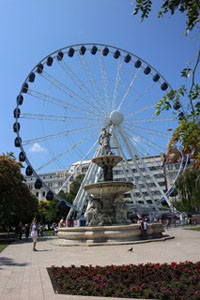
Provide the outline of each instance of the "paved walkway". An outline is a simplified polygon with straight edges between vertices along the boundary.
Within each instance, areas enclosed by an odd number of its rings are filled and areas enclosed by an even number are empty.
[[[175,239],[159,242],[154,242],[150,243],[133,245],[133,251],[129,252],[130,245],[89,247],[85,246],[74,247],[60,247],[55,245],[54,238],[42,238],[38,244],[38,252],[32,252],[32,243],[24,241],[16,242],[8,246],[0,255],[0,300],[84,300],[88,299],[95,300],[111,299],[116,300],[116,298],[92,297],[78,296],[58,295],[54,293],[46,268],[52,265],[61,266],[69,266],[73,264],[77,266],[90,264],[94,265],[128,264],[132,263],[134,264],[152,262],[169,263],[173,261],[179,262],[188,260],[195,262],[200,260],[200,232],[184,230],[180,228],[174,228],[169,230],[169,234],[174,235]]]

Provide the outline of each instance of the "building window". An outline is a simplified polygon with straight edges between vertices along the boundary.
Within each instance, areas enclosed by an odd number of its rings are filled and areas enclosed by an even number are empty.
[[[45,191],[43,191],[42,196],[45,197]]]
[[[152,204],[152,200],[147,200],[148,205],[149,204]]]
[[[168,170],[173,170],[173,165],[171,164],[169,165],[168,166]]]
[[[36,192],[36,196],[38,199],[39,193],[39,192]]]
[[[175,166],[176,170],[179,170],[180,166],[180,164],[176,164]]]
[[[131,198],[131,194],[129,193],[127,194],[126,195],[125,193],[124,198]]]
[[[113,173],[115,175],[119,175],[123,174],[123,171],[121,170],[114,170]]]

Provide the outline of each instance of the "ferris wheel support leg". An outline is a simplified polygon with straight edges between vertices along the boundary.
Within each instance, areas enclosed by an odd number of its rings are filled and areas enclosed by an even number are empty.
[[[129,165],[121,148],[119,144],[116,136],[113,130],[113,136],[114,144],[116,145],[117,149],[118,155],[121,155],[123,158],[125,162],[126,166],[129,171],[130,174],[132,174],[132,171]],[[136,202],[132,189],[131,191],[131,197],[132,201],[136,208],[136,213],[139,213],[138,205],[137,200]],[[125,169],[123,161],[121,161],[122,166],[126,180],[128,181],[128,177]]]
[[[139,167],[137,163],[136,159],[131,150],[131,148],[127,141],[127,137],[126,139],[125,136],[121,128],[121,127],[118,126],[117,128],[121,137],[128,152],[136,167],[137,171],[140,176],[140,177],[143,181],[143,183],[149,195],[155,209],[157,213],[160,213],[158,208],[156,204],[155,203],[153,196],[149,188]],[[134,147],[133,148],[134,152],[138,157],[138,153]],[[151,208],[148,204],[147,205]],[[146,203],[146,200],[145,201]]]
[[[73,205],[78,208],[78,215],[80,216],[82,212],[81,209],[83,209],[87,196],[87,194],[84,189],[84,186],[89,183],[91,177],[93,173],[95,166],[91,160],[91,162],[88,169],[82,182],[79,190],[73,202]],[[70,218],[74,210],[75,209],[70,209],[70,210],[67,216],[67,221]],[[96,153],[95,153],[94,157],[98,156],[101,150],[101,149],[100,145],[97,149]]]
[[[163,197],[168,204],[171,209],[173,207],[171,203],[167,197],[158,183],[154,177],[152,173],[151,175],[151,173],[145,162],[141,159],[140,155],[137,150],[138,149],[135,149],[134,145],[133,146],[132,144],[134,151],[138,157],[142,165],[146,171],[147,173],[153,181]],[[156,207],[158,210],[157,206],[156,204]]]

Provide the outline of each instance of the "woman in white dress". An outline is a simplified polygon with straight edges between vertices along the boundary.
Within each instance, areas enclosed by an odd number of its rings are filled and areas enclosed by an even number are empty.
[[[33,240],[33,251],[37,251],[36,246],[38,235],[38,229],[36,220],[34,217],[31,227],[31,236]]]

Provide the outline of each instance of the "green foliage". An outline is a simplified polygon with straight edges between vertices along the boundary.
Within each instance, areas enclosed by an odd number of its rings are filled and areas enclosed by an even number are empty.
[[[38,216],[40,220],[41,223],[46,224],[50,224],[54,222],[58,222],[62,217],[66,218],[70,208],[66,206],[62,206],[58,200],[54,198],[52,201],[42,201],[39,203],[38,212]],[[61,190],[58,195],[64,200],[72,204],[80,187],[82,181],[85,175],[81,174],[79,174],[72,183],[70,188],[70,192],[68,193]]]
[[[151,0],[144,0],[146,1],[140,0],[136,0],[136,5],[135,9],[132,14],[135,15],[140,11],[141,11],[141,21],[145,20],[144,19],[144,18],[148,18],[149,14],[151,10],[152,2]]]
[[[186,120],[185,119],[180,121],[179,125],[176,129],[173,134],[173,137],[171,141],[169,146],[172,147],[179,142],[182,146],[183,147],[182,152],[184,154],[188,154],[195,159],[198,168],[200,160],[200,122],[199,122],[194,119]]]
[[[190,215],[193,213],[200,211],[200,169],[189,169],[189,168],[181,175],[180,175],[176,183],[176,190],[177,188],[179,194],[180,200],[174,202],[173,204],[177,209],[181,211],[185,211]]]
[[[187,81],[177,90],[170,90],[157,104],[155,115],[160,115],[162,111],[173,109],[177,103],[184,103],[184,106],[187,106],[187,113],[184,114],[184,121],[181,120],[174,134],[169,146],[169,151],[172,145],[174,148],[175,142],[182,145],[184,155],[185,154],[190,154],[195,153],[194,159],[199,159],[199,155],[195,155],[199,152],[199,137],[195,143],[194,138],[198,136],[198,131],[200,132],[198,119],[200,115],[200,85],[196,81],[195,75],[200,62],[200,49],[197,54],[196,62],[192,65],[188,65],[181,71],[181,77]],[[200,6],[200,1],[194,0],[163,0],[160,9],[161,9],[158,13],[158,18],[169,12],[173,16],[177,10],[182,13],[186,13],[186,35],[195,28],[199,22]],[[135,6],[134,15],[141,13],[141,21],[148,17],[152,9],[152,1],[142,0],[135,0]],[[195,133],[191,132],[194,128]]]
[[[12,226],[16,226],[20,221],[24,223],[29,223],[32,219],[37,210],[38,201],[30,192],[28,188],[24,182],[24,178],[21,172],[21,164],[6,156],[0,154],[0,225],[4,227]]]
[[[6,154],[2,153],[2,155],[7,157],[15,161],[16,161],[16,156],[15,158],[14,152],[6,152]]]
[[[163,15],[169,12],[173,16],[177,9],[178,11],[182,13],[186,13],[187,18],[186,23],[186,34],[188,34],[200,21],[199,17],[200,7],[200,2],[197,0],[163,0],[163,4],[161,5],[161,9],[158,13],[158,18],[163,17]],[[132,14],[135,15],[141,12],[141,21],[142,21],[146,18],[148,18],[152,8],[152,1],[148,0],[136,0],[135,3],[135,8]]]
[[[81,184],[83,180],[85,175],[83,174],[79,174],[81,175],[78,175],[72,183],[70,187],[70,194],[74,200],[75,196],[76,198],[76,194],[77,194]]]

